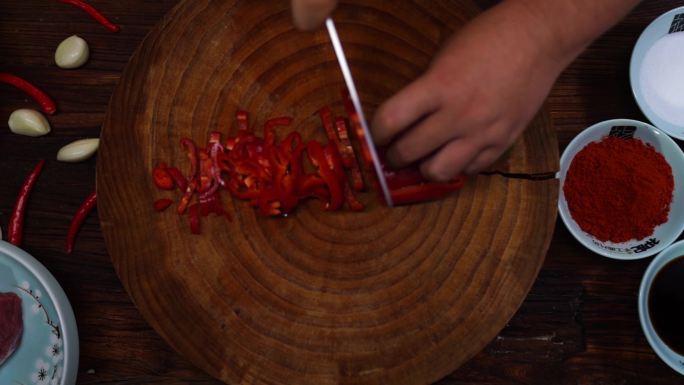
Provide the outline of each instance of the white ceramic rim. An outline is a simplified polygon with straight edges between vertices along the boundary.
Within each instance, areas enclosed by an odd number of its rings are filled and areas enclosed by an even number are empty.
[[[657,33],[656,29],[664,24],[669,24],[668,18],[673,17],[675,14],[684,13],[684,6],[680,6],[662,14],[651,22],[642,32],[633,49],[630,61],[629,73],[631,89],[633,96],[642,112],[649,121],[668,135],[684,141],[684,130],[666,121],[654,112],[651,109],[644,101],[642,96],[638,67],[639,69],[647,50],[657,39],[651,36]],[[662,35],[658,33],[658,38],[667,35],[669,30],[669,25],[666,31]]]
[[[79,342],[76,322],[72,307],[64,291],[52,274],[37,260],[32,256],[23,250],[7,242],[0,240],[0,252],[4,253],[14,260],[35,276],[37,280],[41,283],[52,301],[60,323],[64,346],[64,368],[60,385],[72,385],[76,383],[78,371],[79,355]]]
[[[680,374],[684,375],[684,357],[673,351],[665,344],[655,331],[651,322],[647,303],[651,285],[656,275],[662,267],[675,258],[682,256],[684,253],[673,251],[684,247],[684,240],[672,244],[663,250],[652,260],[643,276],[639,290],[638,299],[638,306],[639,318],[642,329],[650,346],[660,358],[665,363]]]
[[[558,212],[565,226],[568,230],[578,242],[591,251],[602,256],[618,260],[636,260],[645,258],[661,252],[672,244],[684,230],[684,221],[682,221],[678,230],[670,239],[663,239],[663,244],[658,247],[639,253],[623,255],[611,253],[607,250],[602,249],[587,241],[587,233],[578,234],[569,223],[576,223],[568,213],[567,217],[562,207],[563,201],[561,197],[563,193],[563,185],[559,186]],[[671,146],[676,149],[680,162],[684,165],[684,154],[674,140],[669,136],[654,126],[645,122],[629,119],[611,119],[596,123],[580,132],[568,145],[565,149],[560,159],[560,169],[556,177],[560,180],[564,170],[569,167],[572,159],[568,159],[568,149],[572,147],[577,142],[582,140],[586,137],[592,135],[594,130],[598,129],[605,126],[637,126],[647,128],[660,135],[667,146]]]

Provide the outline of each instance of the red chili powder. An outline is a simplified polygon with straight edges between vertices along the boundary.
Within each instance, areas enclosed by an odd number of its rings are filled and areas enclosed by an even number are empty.
[[[574,158],[567,173],[563,190],[571,215],[581,229],[600,240],[618,243],[634,239],[640,240],[652,234],[656,226],[667,221],[674,188],[674,182],[671,168],[663,156],[650,145],[644,144],[641,140],[632,138],[626,139],[609,136],[598,142],[593,142],[584,147]]]

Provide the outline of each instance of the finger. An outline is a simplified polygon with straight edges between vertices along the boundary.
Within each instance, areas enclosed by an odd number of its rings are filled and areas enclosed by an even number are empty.
[[[380,106],[375,115],[372,126],[374,142],[379,145],[386,145],[399,133],[417,122],[423,117],[436,110],[439,105],[439,99],[434,91],[435,87],[430,84],[426,77],[421,77],[407,86]]]
[[[477,155],[479,151],[479,147],[471,139],[466,138],[462,139],[456,139],[451,141],[429,158],[421,163],[420,168],[422,175],[427,179],[438,182],[447,182],[461,174],[464,169]]]
[[[500,155],[500,151],[493,147],[489,147],[483,151],[478,154],[474,159],[465,169],[466,174],[472,175],[484,170],[495,162],[496,162]]]
[[[337,0],[292,0],[292,12],[294,22],[298,29],[307,30],[313,30],[320,26],[335,8],[337,4]]]
[[[403,167],[429,155],[453,139],[457,137],[457,132],[454,127],[453,119],[447,114],[438,112],[429,116],[415,126],[403,132],[399,138],[387,149],[386,158],[390,166],[397,168]]]

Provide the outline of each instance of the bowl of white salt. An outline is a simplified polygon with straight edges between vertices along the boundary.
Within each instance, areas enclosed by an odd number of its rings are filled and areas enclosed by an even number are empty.
[[[630,82],[636,100],[643,113],[655,126],[674,138],[684,140],[684,7],[679,7],[663,14],[656,19],[643,31],[636,44],[632,54],[630,66]]]

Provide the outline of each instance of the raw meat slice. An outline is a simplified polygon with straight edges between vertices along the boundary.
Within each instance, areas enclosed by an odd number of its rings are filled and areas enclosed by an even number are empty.
[[[16,293],[0,293],[0,366],[11,356],[19,345],[23,331],[22,310],[22,305],[20,297],[15,294]]]

